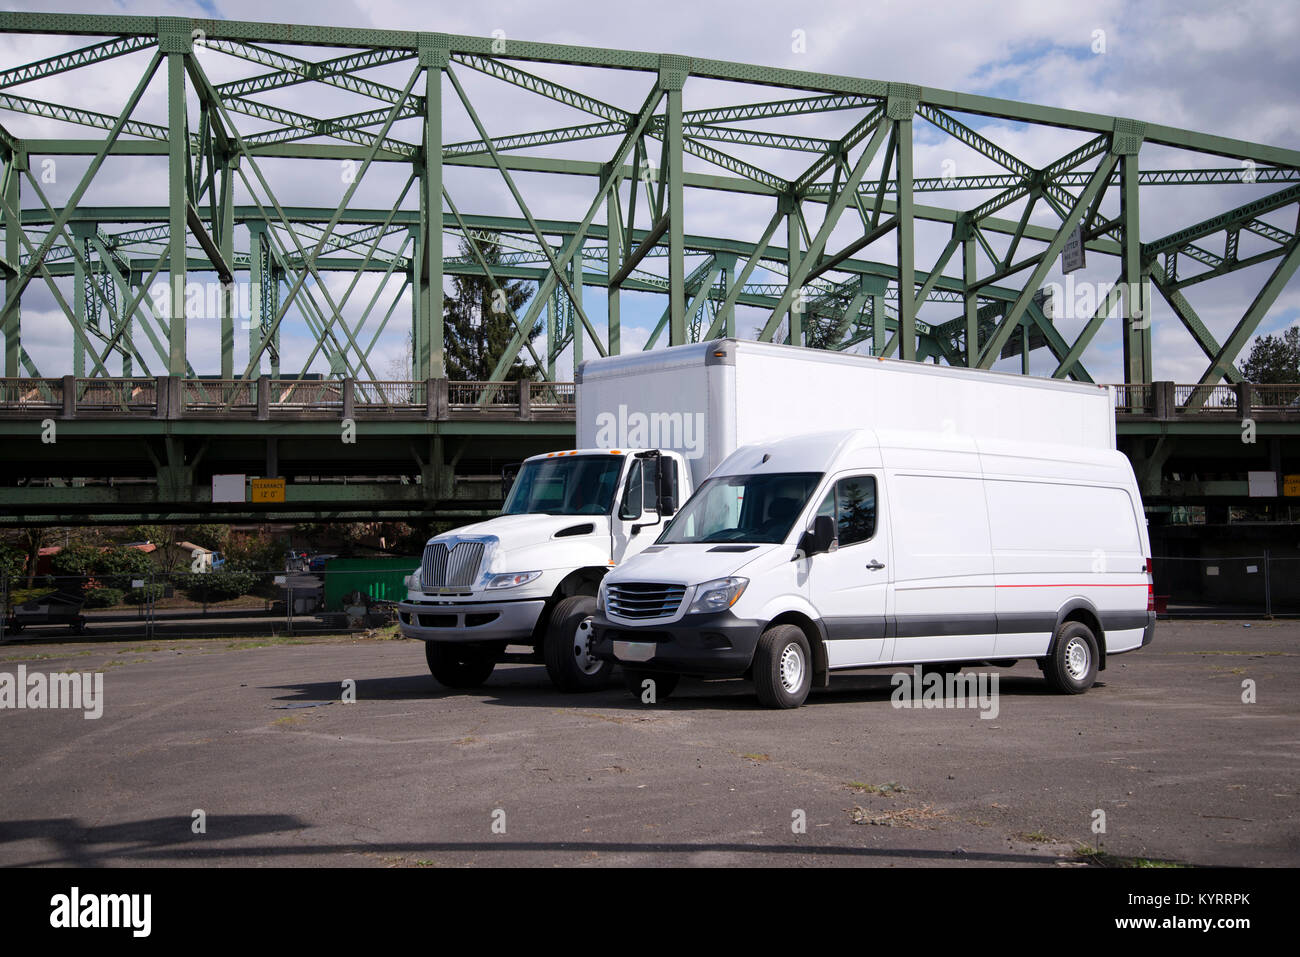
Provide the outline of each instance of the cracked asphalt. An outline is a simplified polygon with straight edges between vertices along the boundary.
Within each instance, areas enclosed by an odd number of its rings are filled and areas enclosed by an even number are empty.
[[[892,708],[890,670],[839,675],[795,712],[763,711],[743,682],[687,682],[659,705],[643,705],[614,681],[606,691],[571,697],[552,691],[541,665],[504,665],[476,692],[446,691],[429,677],[418,642],[364,638],[58,643],[23,641],[0,646],[0,672],[103,671],[105,711],[96,721],[75,710],[0,709],[0,865],[163,866],[181,864],[295,866],[919,865],[1065,867],[1137,864],[1292,866],[1300,864],[1300,622],[1160,622],[1153,646],[1114,659],[1094,690],[1076,698],[1049,694],[1032,662],[1000,671],[997,718],[964,708]]]

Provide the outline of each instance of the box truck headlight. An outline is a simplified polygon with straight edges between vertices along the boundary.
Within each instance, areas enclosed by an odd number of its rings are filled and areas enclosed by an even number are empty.
[[[689,610],[690,613],[705,613],[722,611],[730,607],[738,600],[748,583],[749,579],[738,577],[730,577],[702,583],[696,587],[696,597]]]
[[[490,590],[516,587],[536,580],[543,573],[539,571],[530,571],[528,572],[496,574],[489,579],[486,588]]]
[[[404,582],[406,588],[410,591],[418,591],[420,587],[419,571],[418,570],[405,577]]]

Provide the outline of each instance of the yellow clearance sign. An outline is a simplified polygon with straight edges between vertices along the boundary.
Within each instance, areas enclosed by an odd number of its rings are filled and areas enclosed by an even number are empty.
[[[254,478],[251,483],[251,503],[285,503],[285,478]]]
[[[1283,476],[1283,495],[1287,497],[1300,497],[1300,474],[1294,474]]]

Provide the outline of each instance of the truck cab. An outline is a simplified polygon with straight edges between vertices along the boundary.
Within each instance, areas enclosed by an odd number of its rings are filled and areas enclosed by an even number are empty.
[[[397,607],[402,636],[424,641],[429,670],[442,685],[455,688],[474,687],[486,681],[511,644],[530,647],[529,660],[543,660],[554,685],[567,692],[602,687],[611,666],[592,657],[581,624],[593,613],[597,586],[611,568],[650,545],[690,491],[690,473],[680,453],[656,449],[586,448],[546,453],[524,460],[510,486],[500,516],[433,537],[425,546],[420,568],[407,577],[408,598]]]

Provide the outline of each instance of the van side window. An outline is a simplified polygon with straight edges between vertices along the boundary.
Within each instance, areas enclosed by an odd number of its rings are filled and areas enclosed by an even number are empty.
[[[836,514],[835,507],[835,490],[833,488],[828,491],[826,495],[814,516],[815,518],[825,516],[834,519]]]
[[[838,480],[835,487],[835,505],[838,546],[843,547],[868,540],[874,535],[876,523],[876,479],[872,476],[855,476]]]

